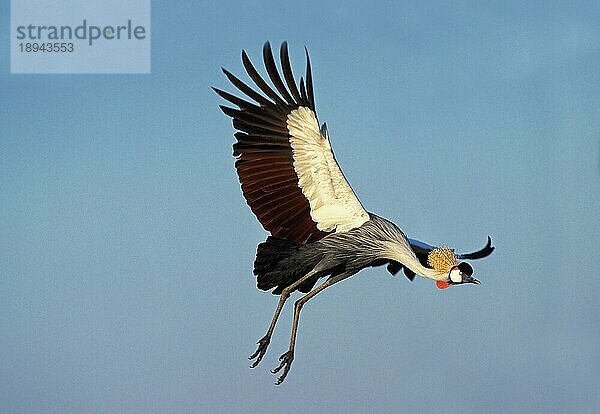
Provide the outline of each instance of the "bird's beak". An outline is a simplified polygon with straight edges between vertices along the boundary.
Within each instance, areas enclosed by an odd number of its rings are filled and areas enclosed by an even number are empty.
[[[479,285],[481,284],[480,281],[470,276],[463,280],[463,283],[470,283]]]

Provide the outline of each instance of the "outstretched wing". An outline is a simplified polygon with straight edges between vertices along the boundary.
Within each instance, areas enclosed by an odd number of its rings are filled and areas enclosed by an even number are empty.
[[[408,239],[410,245],[419,260],[423,266],[429,267],[427,261],[429,254],[435,247],[423,242],[413,239]],[[458,260],[472,260],[484,258],[490,255],[494,251],[495,247],[492,246],[492,241],[490,236],[489,236],[485,247],[477,251],[470,253],[456,255]],[[412,281],[416,274],[398,262],[394,261],[386,261],[387,265],[387,270],[393,275],[397,274],[403,268],[406,276]]]
[[[212,88],[222,97],[238,108],[220,106],[224,113],[232,117],[237,141],[233,146],[233,153],[238,159],[235,164],[245,199],[265,229],[275,236],[300,243],[316,241],[331,232],[344,232],[363,225],[369,217],[343,175],[334,157],[327,132],[325,127],[320,128],[315,111],[310,62],[307,51],[306,84],[301,76],[298,86],[293,77],[286,41],[281,45],[280,56],[283,80],[275,63],[269,42],[263,46],[263,58],[268,76],[277,92],[264,80],[252,64],[245,51],[242,51],[242,61],[246,71],[260,92],[256,91],[225,69],[223,71],[232,84],[254,102],[247,101],[219,89]]]

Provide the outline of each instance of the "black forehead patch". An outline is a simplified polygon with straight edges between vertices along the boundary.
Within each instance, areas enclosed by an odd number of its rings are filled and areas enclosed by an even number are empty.
[[[472,276],[473,274],[473,269],[471,265],[469,263],[465,262],[461,262],[458,266],[459,270],[463,273],[467,275]]]

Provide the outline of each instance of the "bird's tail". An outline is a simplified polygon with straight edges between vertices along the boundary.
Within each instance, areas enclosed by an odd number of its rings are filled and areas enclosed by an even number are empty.
[[[253,273],[257,276],[257,287],[262,290],[268,290],[277,287],[273,292],[275,294],[280,294],[283,289],[291,284],[310,271],[316,264],[312,258],[306,257],[300,251],[302,245],[291,241],[272,236],[269,236],[265,242],[259,244],[257,250]],[[314,285],[313,281],[310,287]]]

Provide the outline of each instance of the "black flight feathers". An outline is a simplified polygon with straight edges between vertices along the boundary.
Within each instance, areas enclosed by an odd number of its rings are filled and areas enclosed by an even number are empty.
[[[472,260],[484,258],[490,255],[494,251],[495,247],[492,246],[492,241],[489,235],[486,246],[480,250],[475,252],[464,254],[460,254],[456,257],[461,260]]]
[[[295,81],[289,57],[287,42],[283,42],[280,49],[280,58],[283,80],[274,59],[270,43],[266,42],[263,48],[263,60],[269,78],[277,92],[264,80],[250,60],[246,52],[242,50],[242,59],[243,65],[248,75],[265,96],[258,93],[230,72],[223,68],[223,72],[232,84],[248,97],[256,102],[259,107],[287,112],[300,106],[308,107],[315,112],[314,95],[310,60],[307,49],[305,48],[307,62],[306,69],[306,87],[302,76],[298,86]],[[216,88],[212,88],[215,92],[225,99],[237,106],[240,110],[257,109],[257,105]]]

